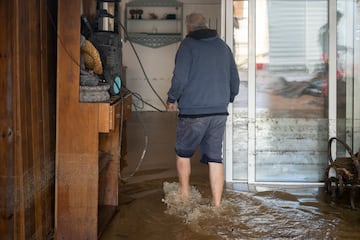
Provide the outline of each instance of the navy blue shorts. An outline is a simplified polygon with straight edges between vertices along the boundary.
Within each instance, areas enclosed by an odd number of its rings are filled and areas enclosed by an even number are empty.
[[[191,158],[194,154],[197,148],[200,147],[201,157],[200,161],[206,164],[210,162],[222,163],[223,158],[222,155],[222,145],[225,128],[227,117],[226,115],[214,115],[216,116],[211,116],[195,118],[179,118],[177,122],[176,137],[176,144],[175,148],[177,156],[187,158]]]

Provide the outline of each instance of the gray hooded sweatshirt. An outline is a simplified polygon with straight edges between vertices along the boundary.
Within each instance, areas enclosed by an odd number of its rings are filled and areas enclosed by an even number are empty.
[[[196,31],[190,32],[182,42],[176,54],[174,71],[171,86],[168,92],[168,102],[173,103],[178,102],[179,114],[180,117],[196,117],[225,114],[228,114],[227,109],[228,104],[233,101],[239,90],[239,78],[237,69],[232,52],[228,46],[217,34],[216,30],[206,29],[202,29]]]

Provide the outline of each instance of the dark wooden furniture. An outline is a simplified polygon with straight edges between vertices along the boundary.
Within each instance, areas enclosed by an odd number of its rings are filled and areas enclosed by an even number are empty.
[[[120,97],[113,97],[110,101],[101,103],[83,103],[79,101],[79,86],[80,32],[80,14],[81,0],[61,0],[58,6],[58,39],[57,91],[56,148],[55,217],[55,239],[97,239],[107,221],[113,214],[118,204],[118,178],[120,117],[126,120],[131,111],[131,96],[124,94]]]
[[[126,94],[119,97],[115,97],[108,103],[99,103],[99,168],[98,201],[98,234],[99,236],[113,215],[118,205],[118,195],[120,163],[126,161],[124,160],[126,153],[126,122],[131,112],[131,101],[132,99],[130,94]]]

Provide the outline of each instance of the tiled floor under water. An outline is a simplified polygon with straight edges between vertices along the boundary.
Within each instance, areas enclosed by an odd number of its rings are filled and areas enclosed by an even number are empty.
[[[121,183],[119,189],[119,205],[117,213],[101,235],[101,240],[131,239],[136,240],[173,240],[252,239],[360,239],[360,211],[351,209],[345,200],[335,204],[328,201],[321,188],[313,187],[306,187],[286,188],[279,186],[275,188],[256,186],[256,192],[225,190],[222,210],[209,207],[210,197],[207,166],[199,163],[197,154],[192,160],[192,168],[191,183],[192,187],[190,203],[184,205],[179,201],[176,189],[177,183],[174,149],[176,120],[176,112],[133,112],[127,123],[127,151],[126,161],[121,163]],[[245,190],[250,188],[244,184]]]

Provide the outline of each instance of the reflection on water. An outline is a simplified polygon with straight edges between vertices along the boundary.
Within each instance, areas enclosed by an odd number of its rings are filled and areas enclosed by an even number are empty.
[[[121,187],[119,212],[104,233],[101,239],[205,239],[209,240],[216,239],[355,239],[359,237],[360,212],[352,210],[348,205],[331,204],[325,201],[323,196],[312,195],[308,196],[302,196],[278,190],[253,193],[228,190],[224,192],[223,206],[219,209],[210,206],[210,194],[206,180],[195,181],[191,189],[191,197],[187,203],[182,203],[177,191],[178,185],[175,179],[159,179],[133,184],[125,184]]]

